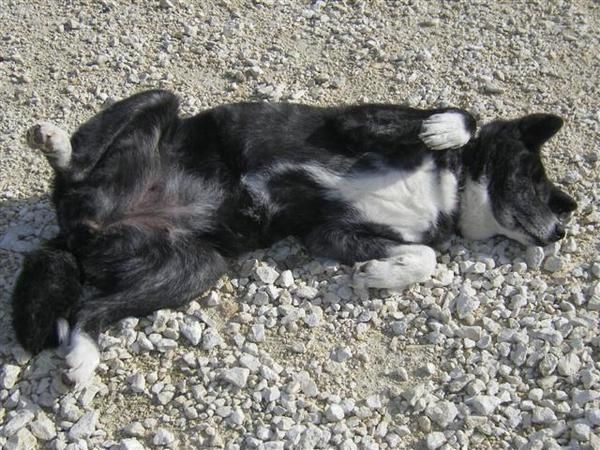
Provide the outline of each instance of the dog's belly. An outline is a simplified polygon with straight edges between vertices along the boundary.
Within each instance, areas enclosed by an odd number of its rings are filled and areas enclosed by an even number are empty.
[[[452,216],[458,206],[458,182],[456,176],[450,170],[437,168],[432,160],[426,160],[420,167],[409,171],[390,169],[384,172],[376,171],[339,175],[320,168],[310,169],[311,174],[331,190],[331,195],[340,197],[358,211],[364,220],[388,226],[400,234],[406,242],[423,242],[429,240],[441,217]]]

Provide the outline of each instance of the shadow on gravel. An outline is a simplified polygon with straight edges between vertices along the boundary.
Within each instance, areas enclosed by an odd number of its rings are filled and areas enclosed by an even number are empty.
[[[45,240],[55,236],[58,231],[54,212],[48,196],[35,196],[26,199],[14,200],[5,200],[0,203],[0,315],[2,322],[8,317],[7,310],[13,284],[17,277],[24,254],[35,249]],[[1,327],[0,332],[0,341],[4,341],[7,331],[6,327]]]
[[[20,253],[24,253],[35,249],[41,241],[54,236],[58,230],[53,209],[48,196],[37,196],[26,199],[4,201],[0,202],[0,250]]]
[[[0,277],[0,303],[4,304],[10,296],[10,289],[16,278],[24,254],[35,249],[44,241],[55,236],[58,230],[54,211],[47,196],[37,196],[26,199],[4,201],[0,202]]]
[[[66,390],[60,381],[60,371],[56,369],[62,366],[62,360],[55,350],[45,351],[33,358],[16,343],[11,322],[11,307],[10,302],[13,286],[19,273],[24,255],[35,249],[44,241],[55,236],[58,231],[54,212],[49,197],[45,195],[16,200],[5,200],[0,202],[0,367],[6,364],[21,366],[21,375],[27,372],[27,392],[20,393],[34,398],[38,404],[51,407]],[[9,406],[13,402],[18,402],[19,398],[7,398],[5,405]],[[47,389],[50,384],[54,389]],[[44,394],[38,396],[38,391]]]

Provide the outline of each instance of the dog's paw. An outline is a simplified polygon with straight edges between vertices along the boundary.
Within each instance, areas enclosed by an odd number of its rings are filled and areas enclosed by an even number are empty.
[[[402,270],[405,269],[405,264],[401,257],[396,259],[374,260],[368,261],[364,263],[355,264],[352,282],[353,286],[360,289],[375,288],[387,288],[402,289],[406,287],[410,284],[410,280],[406,280]]]
[[[467,144],[472,137],[473,133],[467,122],[467,118],[463,113],[450,111],[442,113],[435,114],[424,120],[421,129],[420,138],[431,150],[443,150],[459,148]]]
[[[45,155],[53,167],[58,168],[67,168],[70,162],[72,150],[69,135],[62,129],[51,123],[46,122],[42,122],[35,125],[28,130],[26,134],[27,143],[31,148],[41,150]]]
[[[429,247],[422,245],[400,245],[389,250],[394,256],[384,259],[366,261],[355,265],[352,282],[357,289],[380,288],[401,290],[415,283],[421,282],[430,278],[436,269],[436,260],[435,251]]]
[[[96,368],[100,361],[100,354],[97,346],[90,336],[86,333],[76,329],[71,335],[70,342],[65,360],[68,368],[63,374],[63,383],[71,387],[80,388],[88,384],[93,377]]]

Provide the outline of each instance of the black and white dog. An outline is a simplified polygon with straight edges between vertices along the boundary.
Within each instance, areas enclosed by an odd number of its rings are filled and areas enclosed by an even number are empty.
[[[143,316],[162,308],[176,308],[207,290],[226,270],[226,257],[269,245],[285,236],[297,236],[312,253],[356,265],[353,280],[360,288],[402,288],[432,276],[437,260],[431,246],[456,232],[475,240],[501,234],[525,244],[544,245],[561,239],[565,233],[558,216],[576,209],[576,202],[546,178],[539,147],[562,127],[561,118],[541,113],[510,121],[497,121],[483,126],[475,138],[476,122],[469,113],[456,108],[421,110],[392,105],[367,105],[325,108],[288,104],[245,103],[221,106],[188,118],[178,117],[178,99],[170,92],[154,90],[138,94],[106,108],[79,128],[70,138],[65,131],[45,122],[28,130],[28,143],[43,152],[56,172],[53,199],[61,232],[56,238],[26,257],[13,297],[14,324],[18,341],[31,353],[61,343],[68,344],[66,377],[73,383],[82,383],[92,375],[100,359],[94,338],[103,328],[127,316]],[[92,295],[81,295],[84,284],[94,289]]]

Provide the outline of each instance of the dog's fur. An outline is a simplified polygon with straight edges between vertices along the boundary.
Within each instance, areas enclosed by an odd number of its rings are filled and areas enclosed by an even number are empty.
[[[207,289],[226,271],[226,257],[269,245],[286,236],[298,237],[312,253],[356,265],[354,283],[363,288],[401,288],[430,277],[436,266],[432,246],[458,231],[468,238],[481,239],[500,234],[526,244],[546,245],[565,236],[558,215],[575,210],[576,202],[546,179],[539,147],[562,127],[562,119],[542,113],[510,121],[499,121],[483,126],[475,138],[475,119],[465,111],[456,108],[421,110],[392,105],[368,105],[327,108],[288,104],[247,103],[221,106],[185,119],[178,117],[178,98],[166,91],[147,91],[114,104],[88,121],[69,139],[64,131],[46,122],[30,129],[28,142],[45,153],[56,174],[53,198],[61,234],[27,257],[13,295],[14,325],[19,342],[32,353],[64,341],[70,343],[68,380],[79,384],[92,375],[100,357],[93,341],[99,331],[126,316],[144,316],[156,310],[181,306]],[[95,293],[82,297],[82,285],[93,287]]]

